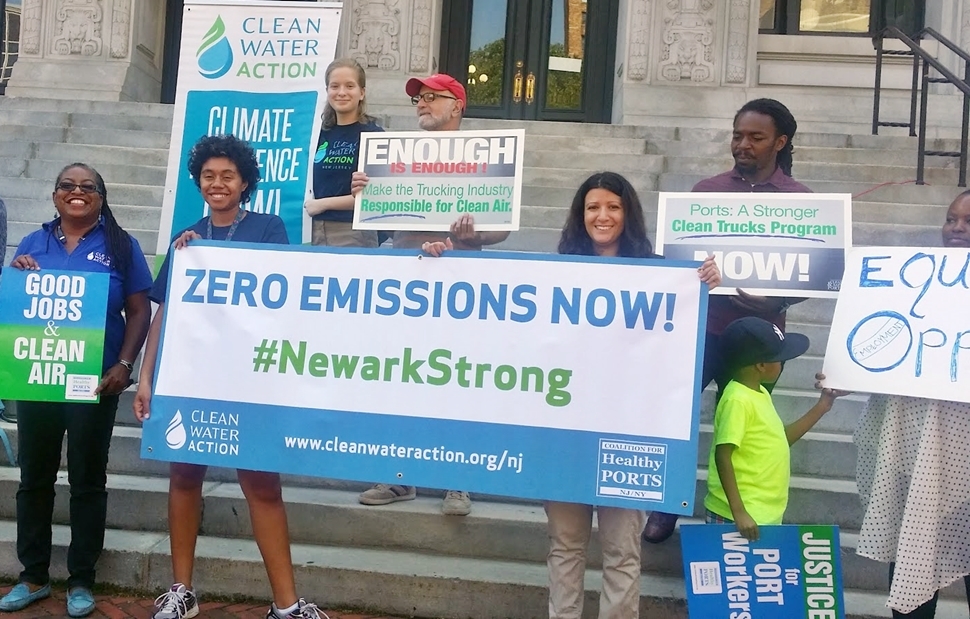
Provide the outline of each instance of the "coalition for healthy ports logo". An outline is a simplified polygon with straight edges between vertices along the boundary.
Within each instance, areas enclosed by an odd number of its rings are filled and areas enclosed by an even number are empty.
[[[217,79],[228,73],[233,63],[233,51],[226,34],[226,28],[221,16],[218,16],[204,37],[203,41],[196,54],[200,73],[204,77],[210,79]]]
[[[166,444],[172,450],[180,450],[184,448],[188,451],[213,454],[235,456],[239,455],[239,414],[194,409],[184,418],[181,410],[177,410],[171,419],[165,431]]]

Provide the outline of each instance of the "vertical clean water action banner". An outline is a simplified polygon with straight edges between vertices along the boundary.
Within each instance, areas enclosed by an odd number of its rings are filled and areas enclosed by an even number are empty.
[[[689,617],[745,619],[845,619],[838,527],[818,525],[785,525],[759,526],[759,541],[751,543],[738,532],[734,524],[683,525],[680,529]]]
[[[309,232],[303,205],[312,181],[312,155],[316,147],[326,95],[325,71],[334,56],[341,11],[339,2],[233,2],[229,0],[187,0],[184,8],[174,118],[157,252],[162,257],[166,252],[173,234],[193,224],[209,211],[186,167],[190,148],[203,135],[232,134],[252,144],[260,164],[260,183],[244,209],[281,216],[292,244],[307,240]]]
[[[697,434],[707,289],[696,276],[698,263],[491,252],[454,252],[438,259],[400,250],[363,250],[196,242],[174,254],[151,417],[143,426],[142,455],[147,458],[374,482],[379,481],[520,497],[691,513],[696,487]]]
[[[388,230],[448,231],[455,220],[465,214],[474,216],[476,229],[484,231],[514,231],[519,229],[524,151],[524,129],[500,130],[366,133],[362,135],[358,168],[370,178],[368,185],[357,195],[354,214],[354,229]]]
[[[823,365],[827,386],[863,392],[893,394],[970,403],[970,319],[966,310],[970,297],[969,288],[970,252],[964,249],[889,247],[867,247],[854,250],[849,256],[842,290],[837,302]]]
[[[752,294],[771,296],[799,296],[819,298],[836,298],[840,287],[846,252],[851,246],[851,196],[847,194],[739,193],[660,193],[658,205],[657,251],[669,258],[697,260],[711,254],[715,256],[723,276],[722,284],[712,294],[734,294],[739,287]]]
[[[83,401],[98,401],[98,396],[94,392],[101,380],[105,324],[109,281],[109,274],[58,270],[25,271],[11,267],[4,270],[0,283],[0,356],[0,398],[14,400],[62,402]]]

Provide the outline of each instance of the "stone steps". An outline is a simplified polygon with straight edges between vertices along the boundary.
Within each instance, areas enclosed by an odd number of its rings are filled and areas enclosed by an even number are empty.
[[[900,205],[907,205],[911,204],[948,206],[955,196],[964,190],[953,185],[918,185],[906,179],[888,179],[874,183],[846,181],[814,180],[806,179],[803,183],[816,193],[848,193],[858,197],[864,197],[868,201],[890,202]],[[660,176],[660,181],[657,188],[661,191],[689,191],[696,183],[711,175],[705,174],[687,174],[665,173]]]
[[[365,507],[356,503],[356,492],[284,487],[292,549],[302,594],[331,606],[346,605],[344,584],[334,585],[332,573],[326,587],[306,589],[308,572],[321,579],[328,572],[347,570],[350,562],[368,557],[379,560],[359,567],[370,584],[396,577],[422,580],[421,558],[430,562],[452,593],[465,598],[498,572],[514,572],[514,579],[505,585],[527,583],[538,590],[530,592],[542,605],[547,584],[545,518],[541,506],[475,502],[472,514],[462,518],[440,516],[438,498],[424,498],[382,507]],[[102,580],[149,592],[167,587],[170,570],[165,522],[167,481],[159,478],[141,478],[110,475],[109,480],[109,529],[98,575]],[[199,592],[212,591],[222,595],[241,593],[233,585],[244,573],[249,595],[269,596],[251,536],[245,500],[237,483],[206,482],[203,490],[204,510],[197,555],[196,586]],[[886,580],[886,566],[855,555],[855,534],[843,531],[842,556],[849,616],[878,616]],[[668,543],[644,546],[641,612],[654,610],[658,599],[677,601],[684,597],[678,533]],[[61,472],[57,484],[60,498],[55,502],[55,579],[63,568],[63,556],[69,532],[64,525],[68,517],[66,473]],[[0,546],[13,545],[16,525],[11,521],[12,493],[0,502]],[[595,529],[590,545],[587,589],[595,591],[601,554]],[[403,596],[407,604],[427,604],[444,583],[432,583],[432,590]],[[0,486],[12,491],[16,483],[16,470],[0,468]],[[0,561],[0,571],[11,573],[17,569],[12,546]],[[542,611],[520,606],[518,612],[506,612],[503,617],[540,617]],[[487,616],[454,609],[450,612],[432,614],[443,617]],[[955,586],[944,591],[943,608],[948,608],[946,597],[959,597]],[[507,585],[499,592],[517,597],[520,605],[526,601]],[[414,605],[412,614],[421,616],[430,611]],[[381,600],[379,608],[385,612],[398,612]],[[668,595],[658,596],[655,587],[662,583]],[[696,519],[683,519],[682,524],[701,522]],[[663,614],[682,618],[686,614]],[[254,566],[239,565],[254,560]]]
[[[323,606],[377,611],[404,616],[439,617],[449,619],[522,619],[546,616],[548,577],[545,565],[482,559],[440,557],[423,553],[376,549],[334,548],[294,544],[292,550],[298,592]],[[204,604],[206,593],[269,598],[270,593],[261,559],[253,541],[220,538],[204,535],[198,539],[195,584]],[[170,558],[167,536],[110,529],[106,534],[105,551],[99,564],[99,579],[154,595],[170,585]],[[687,619],[682,578],[651,576],[641,579],[640,616]],[[863,619],[890,617],[882,593],[847,591],[845,597],[848,618]],[[0,547],[4,550],[0,565],[2,573],[15,573],[18,568],[15,558],[15,524],[0,521]],[[54,526],[53,577],[63,579],[69,528]],[[584,618],[592,619],[596,614],[601,572],[589,569],[586,576]],[[956,616],[966,604],[962,601],[942,599],[937,616]]]
[[[897,149],[881,148],[808,146],[801,145],[800,134],[796,137],[794,157],[796,164],[812,162],[899,166],[907,166],[915,170],[916,160],[915,141],[910,147]],[[702,159],[717,158],[727,162],[728,166],[732,165],[729,143],[711,142],[687,142],[679,141],[650,141],[647,146],[647,151],[652,154],[662,154],[670,158],[698,158]],[[956,167],[957,159],[934,157],[926,157],[927,167]]]
[[[814,180],[823,180],[831,182],[878,183],[889,181],[897,182],[915,179],[915,163],[908,165],[876,165],[853,163],[806,161],[798,160],[793,167],[793,176],[807,185]],[[688,175],[699,174],[708,177],[722,172],[733,167],[733,159],[729,157],[709,158],[667,156],[665,171]],[[958,170],[952,165],[948,167],[927,167],[924,172],[924,178],[927,184],[934,185],[942,184],[954,186],[958,183]]]
[[[166,167],[168,158],[168,148],[140,148],[104,145],[82,144],[71,144],[52,142],[35,141],[33,142],[0,142],[0,157],[20,159],[36,159],[61,162],[65,161],[98,162],[93,166],[99,169],[107,164],[123,164],[137,166],[144,165]]]

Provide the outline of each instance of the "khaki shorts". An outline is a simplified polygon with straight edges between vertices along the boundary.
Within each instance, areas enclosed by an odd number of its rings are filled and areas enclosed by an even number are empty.
[[[377,232],[370,230],[353,230],[351,222],[343,222],[319,220],[312,220],[312,244],[339,247],[361,247],[376,248],[378,244]]]

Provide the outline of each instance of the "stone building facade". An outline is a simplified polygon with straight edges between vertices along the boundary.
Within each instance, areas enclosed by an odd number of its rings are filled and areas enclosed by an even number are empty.
[[[875,54],[868,36],[759,34],[760,0],[601,0],[599,7],[610,6],[616,17],[606,44],[610,48],[610,65],[591,68],[611,78],[607,113],[601,122],[654,124],[674,115],[687,124],[719,124],[743,102],[759,94],[784,97],[810,122],[863,126],[871,114],[871,93]],[[162,96],[163,73],[175,35],[166,32],[165,21],[182,3],[171,0],[23,0],[20,53],[7,89],[7,95],[158,102]],[[410,106],[401,93],[409,75],[432,73],[443,68],[448,40],[448,0],[344,0],[338,55],[355,57],[367,68],[370,104],[380,113],[408,115]],[[927,3],[925,23],[966,49],[970,49],[970,0],[939,0]],[[883,84],[900,92],[886,102],[892,112],[903,110],[912,72],[909,58],[893,58],[888,61]],[[961,76],[964,68],[954,55],[928,42],[923,46]],[[586,2],[563,0],[560,11],[587,19]],[[943,106],[959,115],[959,97],[945,95],[946,89],[937,89]],[[574,48],[578,30],[574,22],[566,24],[566,47]]]

